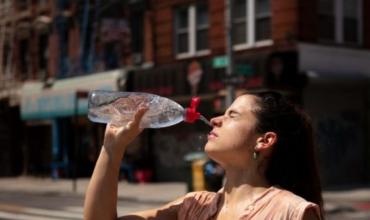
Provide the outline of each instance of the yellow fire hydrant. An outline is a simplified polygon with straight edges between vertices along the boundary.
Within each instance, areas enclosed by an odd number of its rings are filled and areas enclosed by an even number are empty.
[[[205,183],[204,168],[204,164],[208,161],[205,159],[200,159],[198,160],[194,160],[192,163],[192,176],[193,182],[192,180],[193,191],[200,191],[205,190],[206,185]]]

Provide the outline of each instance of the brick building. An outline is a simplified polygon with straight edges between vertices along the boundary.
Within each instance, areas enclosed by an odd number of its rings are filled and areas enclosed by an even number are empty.
[[[370,21],[369,16],[370,0],[347,1],[341,0],[319,0],[307,1],[289,0],[285,1],[253,0],[235,0],[232,14],[235,72],[239,77],[238,91],[258,89],[267,87],[280,90],[299,103],[312,115],[317,134],[320,153],[323,181],[326,186],[362,184],[369,183],[369,166],[368,159],[370,155],[368,134],[369,130],[369,83],[370,69],[367,63],[370,57]],[[189,100],[194,92],[203,99],[202,111],[211,116],[223,110],[223,106],[225,70],[224,66],[225,44],[225,28],[224,15],[225,5],[223,0],[175,0],[155,0],[151,2],[152,28],[147,27],[145,34],[149,33],[153,40],[154,66],[148,69],[133,71],[129,86],[130,90],[151,92],[171,97],[185,106]],[[156,173],[159,180],[181,179],[179,172],[174,172],[182,169],[185,173],[186,162],[182,161],[183,156],[193,150],[191,145],[201,145],[196,137],[204,133],[205,128],[185,127],[187,126],[152,131],[151,135],[156,161]],[[192,77],[201,78],[194,81]]]
[[[143,63],[147,58],[143,50],[143,20],[146,15],[144,2],[104,1],[36,0],[0,1],[0,23],[1,27],[0,42],[0,103],[2,107],[0,117],[2,152],[0,175],[15,175],[24,174],[37,175],[72,176],[76,170],[73,162],[79,161],[77,175],[88,175],[98,152],[104,127],[89,123],[86,118],[86,93],[93,89],[124,90],[127,70],[121,68],[130,66],[133,61]]]
[[[170,97],[186,107],[192,95],[199,95],[202,99],[200,110],[210,117],[223,111],[225,91],[225,5],[223,0],[206,0],[72,1],[62,0],[52,1],[2,1],[1,12],[2,37],[0,41],[2,70],[0,74],[2,81],[0,92],[2,105],[10,109],[0,117],[7,118],[10,113],[19,126],[11,129],[24,132],[24,138],[17,149],[23,153],[25,164],[20,170],[46,174],[50,173],[50,163],[56,172],[67,166],[74,160],[76,143],[87,145],[77,154],[85,156],[80,161],[87,160],[89,146],[98,146],[104,128],[87,122],[84,98],[80,100],[76,94],[99,88],[115,90],[144,91]],[[370,69],[367,63],[370,57],[370,0],[314,0],[310,1],[234,0],[232,13],[233,33],[233,45],[237,92],[269,87],[280,90],[302,105],[313,117],[320,147],[322,173],[325,185],[345,185],[369,183],[369,137],[369,83]],[[155,178],[159,181],[188,180],[189,165],[183,157],[199,149],[203,141],[202,137],[208,128],[200,123],[193,125],[180,124],[167,129],[147,130],[133,148],[146,157],[140,167],[154,167]],[[2,137],[8,144],[7,150],[17,138],[10,140],[8,135]],[[42,149],[45,155],[35,155],[36,149]],[[19,111],[23,121],[15,118]],[[46,138],[35,139],[35,134]],[[76,112],[84,116],[77,117]],[[10,11],[15,16],[8,16]]]

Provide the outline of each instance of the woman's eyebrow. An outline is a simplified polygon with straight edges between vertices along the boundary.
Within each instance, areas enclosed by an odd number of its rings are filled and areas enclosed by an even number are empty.
[[[231,110],[230,111],[229,109],[228,114],[242,114],[238,111],[233,109]]]

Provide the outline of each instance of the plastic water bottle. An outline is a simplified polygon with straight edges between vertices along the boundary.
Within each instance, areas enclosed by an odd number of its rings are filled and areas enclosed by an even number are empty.
[[[134,115],[141,105],[145,105],[148,107],[148,111],[144,115],[141,121],[140,128],[160,128],[174,125],[183,121],[192,123],[199,119],[204,121],[209,124],[208,120],[203,117],[196,109],[199,104],[200,100],[198,97],[193,98],[189,108],[184,108],[177,103],[167,98],[152,94],[137,92],[118,92],[98,90],[89,93],[88,104],[88,117],[91,121],[101,123],[110,123],[116,125],[124,125],[133,119]]]

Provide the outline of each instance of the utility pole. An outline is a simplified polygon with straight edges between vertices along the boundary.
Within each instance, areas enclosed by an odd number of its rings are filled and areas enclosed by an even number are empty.
[[[233,30],[231,17],[232,17],[233,6],[232,1],[234,0],[225,0],[225,23],[226,55],[226,59],[228,60],[226,68],[226,97],[225,104],[226,108],[231,105],[233,101],[235,98],[235,89],[233,81],[234,71],[233,49],[232,38],[233,40]]]

